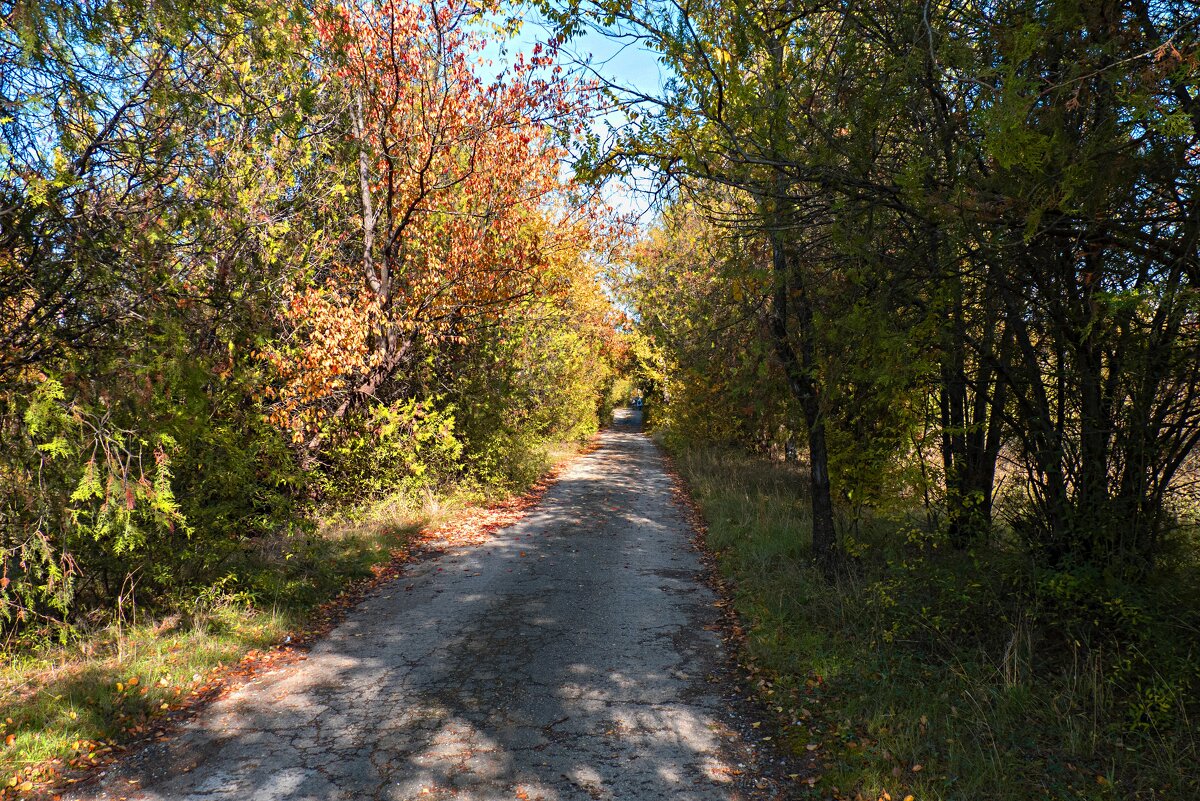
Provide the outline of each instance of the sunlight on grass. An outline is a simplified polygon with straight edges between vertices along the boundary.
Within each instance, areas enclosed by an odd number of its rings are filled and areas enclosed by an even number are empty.
[[[182,612],[159,619],[82,631],[71,644],[13,652],[0,670],[0,729],[6,741],[0,753],[0,783],[16,788],[44,776],[51,760],[86,766],[89,755],[101,759],[113,744],[136,738],[161,717],[177,709],[216,676],[214,672],[241,659],[247,652],[280,643],[287,634],[303,630],[313,609],[355,581],[370,576],[372,567],[390,560],[392,550],[402,546],[426,524],[447,519],[467,505],[467,499],[453,495],[414,501],[391,497],[349,514],[329,518],[316,532],[254,545],[243,566],[254,579],[191,599]]]
[[[811,790],[813,798],[950,800],[984,798],[994,801],[1049,799],[1181,798],[1182,788],[1197,780],[1195,729],[1166,734],[1129,732],[1111,709],[1098,663],[1064,661],[1052,649],[1064,647],[1036,637],[1006,602],[1005,576],[1021,574],[1004,553],[974,556],[908,547],[901,530],[909,521],[859,520],[856,532],[864,551],[830,582],[809,563],[810,531],[806,497],[807,477],[800,467],[718,450],[679,449],[675,459],[708,523],[707,541],[734,587],[737,609],[748,630],[747,658],[766,675],[764,700],[779,710],[780,738],[802,756],[811,755],[822,780]]]

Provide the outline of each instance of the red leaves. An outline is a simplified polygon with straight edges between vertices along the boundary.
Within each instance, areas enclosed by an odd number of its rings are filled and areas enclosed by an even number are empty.
[[[503,75],[490,80],[478,73],[487,42],[472,23],[477,8],[461,0],[384,0],[370,4],[329,3],[315,13],[327,80],[354,117],[352,141],[361,151],[352,164],[333,164],[342,198],[362,199],[352,210],[361,217],[346,227],[361,232],[367,253],[333,250],[344,262],[329,266],[322,283],[296,283],[281,317],[294,336],[265,355],[284,382],[270,419],[293,430],[296,441],[313,432],[327,411],[354,391],[374,393],[371,376],[394,370],[412,342],[442,343],[462,338],[462,329],[496,320],[514,305],[554,294],[555,283],[544,278],[561,265],[556,249],[572,241],[577,255],[595,236],[582,229],[594,215],[574,208],[551,209],[549,198],[564,197],[568,185],[560,174],[561,150],[553,144],[552,125],[578,126],[588,111],[582,89],[553,68],[557,45],[536,46],[530,59],[519,55]],[[351,175],[358,185],[352,191],[341,182]]]

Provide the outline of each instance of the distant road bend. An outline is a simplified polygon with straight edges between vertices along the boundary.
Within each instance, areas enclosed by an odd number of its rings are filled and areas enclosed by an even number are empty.
[[[772,796],[745,788],[769,784],[755,777],[755,748],[726,725],[739,714],[729,699],[712,592],[701,581],[701,562],[691,543],[691,530],[675,505],[661,455],[640,430],[640,411],[623,409],[598,450],[573,462],[530,515],[482,545],[453,550],[413,567],[370,597],[304,659],[245,685],[192,720],[179,735],[130,757],[75,798],[215,801],[219,799],[428,801],[453,798],[470,801],[723,800]]]

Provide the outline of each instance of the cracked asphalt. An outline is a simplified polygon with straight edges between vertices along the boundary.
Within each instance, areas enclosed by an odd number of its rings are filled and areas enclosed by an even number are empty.
[[[417,565],[367,599],[303,660],[244,685],[188,723],[178,735],[126,759],[78,798],[190,800],[468,799],[474,801],[632,799],[741,800],[760,753],[725,723],[736,716],[727,688],[714,596],[702,581],[702,564],[656,447],[639,431],[639,413],[626,409],[595,451],[573,462],[530,514],[481,545],[451,551]]]

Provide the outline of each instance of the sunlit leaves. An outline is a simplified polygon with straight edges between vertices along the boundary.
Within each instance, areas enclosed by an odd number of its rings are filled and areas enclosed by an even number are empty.
[[[502,74],[493,78],[480,58],[487,41],[476,21],[476,9],[457,0],[395,0],[367,6],[334,4],[317,8],[316,25],[322,48],[321,77],[351,117],[349,148],[331,191],[340,201],[354,203],[344,239],[312,279],[305,277],[291,287],[283,317],[294,333],[267,355],[284,380],[273,416],[300,440],[314,432],[320,420],[384,390],[401,367],[442,343],[460,344],[479,328],[497,324],[512,305],[559,293],[552,252],[559,237],[574,235],[581,220],[594,219],[594,208],[566,206],[556,131],[576,124],[586,109],[584,89],[565,78],[552,51],[537,46],[529,56],[520,53]]]

